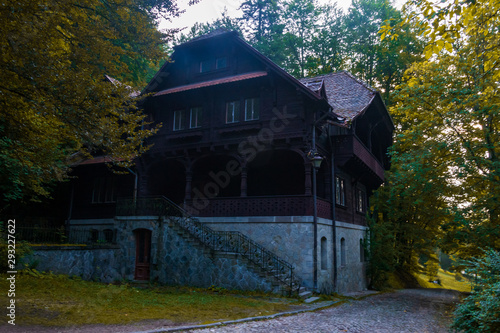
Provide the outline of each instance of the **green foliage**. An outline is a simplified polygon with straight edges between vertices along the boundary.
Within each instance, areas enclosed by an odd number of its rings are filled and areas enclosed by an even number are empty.
[[[475,287],[471,294],[457,308],[455,312],[455,318],[452,327],[457,331],[470,333],[487,332],[500,332],[500,252],[492,250],[488,250],[483,257],[475,258],[469,262],[469,267],[466,272],[475,277],[474,283]]]
[[[141,142],[155,131],[143,128],[144,118],[140,111],[135,109],[135,101],[132,96],[137,87],[142,86],[151,68],[157,68],[160,62],[166,58],[161,45],[167,41],[167,35],[159,32],[155,21],[159,16],[179,15],[175,1],[167,0],[144,1],[132,0],[99,1],[95,0],[73,1],[55,1],[22,0],[4,2],[0,11],[0,47],[2,51],[0,62],[0,184],[3,202],[48,196],[48,184],[66,179],[70,164],[96,153],[106,154],[119,164],[129,165],[132,160],[147,149]],[[105,75],[121,80],[124,84],[105,80]]]
[[[41,272],[31,269],[18,274],[16,280],[16,311],[25,314],[16,319],[16,324],[31,325],[58,326],[60,331],[62,326],[74,326],[100,324],[125,324],[147,320],[167,320],[177,323],[194,323],[229,320],[276,313],[287,310],[297,302],[268,295],[250,295],[218,289],[214,291],[176,286],[172,287],[150,286],[144,289],[135,288],[126,283],[116,285],[85,281],[80,278]],[[0,277],[0,288],[7,291],[9,282],[4,275]],[[0,302],[8,302],[7,293],[1,293]]]
[[[17,241],[14,243],[8,241],[8,235],[3,221],[0,221],[0,258],[3,258],[0,262],[0,269],[3,273],[4,271],[14,270],[8,267],[9,261],[8,263],[9,254],[14,254],[14,259],[13,259],[17,267],[24,257],[32,253],[32,248],[25,242],[21,241]],[[15,247],[13,246],[15,243]]]
[[[427,261],[425,264],[425,273],[428,278],[429,281],[433,281],[437,278],[440,266],[439,267],[439,262],[436,256],[431,256]]]
[[[369,278],[369,288],[377,290],[382,290],[390,287],[388,282],[389,274],[393,273],[395,269],[395,264],[397,257],[397,250],[395,247],[395,234],[391,224],[386,222],[383,218],[383,216],[378,216],[378,218],[368,218],[368,224],[370,228],[369,235],[368,249],[369,257],[367,271],[367,275]],[[377,213],[373,215],[378,215]]]

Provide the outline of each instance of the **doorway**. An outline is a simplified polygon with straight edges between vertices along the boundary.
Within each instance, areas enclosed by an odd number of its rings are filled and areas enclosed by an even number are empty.
[[[134,231],[136,243],[136,254],[135,269],[134,280],[149,280],[150,274],[150,264],[151,242],[151,237],[152,231],[145,229],[138,229]]]

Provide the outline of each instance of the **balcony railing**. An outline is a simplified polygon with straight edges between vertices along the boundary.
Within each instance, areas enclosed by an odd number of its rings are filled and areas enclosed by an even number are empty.
[[[278,282],[281,286],[283,291],[289,294],[297,293],[300,287],[300,283],[296,279],[293,266],[240,232],[232,231],[216,231],[202,223],[197,219],[189,215],[188,212],[178,206],[167,198],[163,197],[158,197],[154,198],[120,199],[117,202],[117,216],[150,216],[169,217],[172,223],[212,250],[217,251],[241,254],[245,258],[259,267],[271,278]]]
[[[313,197],[304,195],[293,195],[291,196],[270,196],[214,198],[209,200],[209,205],[198,210],[195,201],[187,201],[188,210],[194,211],[196,216],[211,217],[240,216],[313,216]],[[318,208],[317,212],[319,217],[331,219],[331,205],[329,201],[318,198],[317,202]]]

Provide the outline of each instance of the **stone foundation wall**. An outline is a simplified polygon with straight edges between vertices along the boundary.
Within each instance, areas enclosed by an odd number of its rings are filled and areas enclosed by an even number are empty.
[[[85,280],[91,280],[109,283],[122,280],[122,276],[120,272],[120,264],[121,250],[116,246],[111,246],[96,248],[92,248],[84,246],[67,246],[63,247],[57,246],[43,246],[38,247],[34,247],[34,253],[23,258],[23,262],[34,267],[38,270],[47,272],[51,271],[57,274],[65,274],[71,276],[78,276]]]
[[[215,286],[228,289],[249,290],[258,290],[266,292],[276,292],[280,290],[263,277],[256,273],[242,256],[235,254],[214,252],[189,237],[184,237],[170,225],[168,219],[161,220],[144,217],[117,221],[117,225],[119,241],[123,253],[125,254],[123,272],[127,279],[133,280],[135,264],[135,247],[134,230],[139,228],[152,230],[151,251],[151,261],[150,280],[170,285],[185,285],[197,287],[205,287]]]
[[[337,222],[337,252],[338,274],[337,276],[338,292],[343,293],[363,290],[367,290],[366,269],[366,265],[362,253],[362,248],[359,241],[366,238],[366,227],[349,224],[347,223]],[[345,241],[345,263],[342,265],[342,256],[341,241],[342,237]]]

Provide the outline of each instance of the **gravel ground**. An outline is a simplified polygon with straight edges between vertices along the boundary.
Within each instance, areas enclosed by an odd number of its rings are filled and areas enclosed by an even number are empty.
[[[362,298],[350,300],[342,304],[313,312],[308,312],[265,320],[254,321],[207,328],[181,331],[194,333],[215,332],[292,332],[309,333],[330,332],[375,333],[379,332],[398,333],[416,332],[420,333],[431,332],[448,332],[447,328],[451,319],[451,312],[455,304],[459,299],[460,293],[451,290],[435,289],[407,289],[395,292],[379,294]],[[174,323],[162,320],[126,325],[94,325],[66,328],[29,327],[0,325],[0,332],[18,333],[24,332],[48,333],[53,332],[90,333],[144,332],[153,333],[166,332],[172,329],[178,330],[180,323]]]

